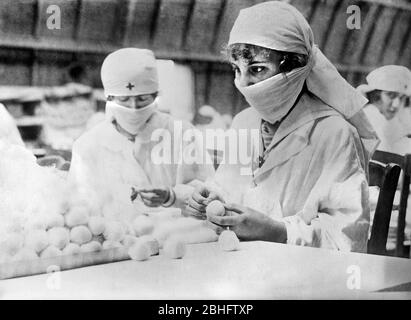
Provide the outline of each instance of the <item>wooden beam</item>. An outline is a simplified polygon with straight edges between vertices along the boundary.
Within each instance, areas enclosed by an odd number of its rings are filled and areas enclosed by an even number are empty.
[[[0,48],[2,47],[18,49],[28,49],[50,51],[59,51],[86,54],[100,54],[104,55],[121,48],[122,47],[109,44],[76,41],[72,40],[58,41],[58,40],[51,42],[48,40],[43,39],[37,40],[31,37],[21,37],[17,39],[14,37],[4,37],[0,39]],[[154,50],[157,58],[162,59],[184,60],[214,62],[225,62],[224,58],[221,54],[202,53],[179,50],[181,51]],[[353,65],[337,63],[333,63],[339,70],[344,71],[369,72],[378,66]]]
[[[361,0],[361,1],[370,3],[382,5],[388,7],[405,10],[410,11],[411,11],[411,3],[408,2],[404,0]]]

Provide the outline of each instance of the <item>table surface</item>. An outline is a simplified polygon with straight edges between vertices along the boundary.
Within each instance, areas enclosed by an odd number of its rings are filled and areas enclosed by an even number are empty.
[[[58,273],[45,274],[0,281],[0,299],[190,299],[411,299],[411,260],[398,258],[354,253],[346,253],[328,250],[271,243],[259,242],[242,242],[239,251],[225,252],[220,249],[217,243],[187,245],[187,252],[183,259],[170,259],[161,254],[143,262],[130,260],[69,270]],[[360,285],[360,289],[349,289],[353,274],[357,276],[356,283]]]

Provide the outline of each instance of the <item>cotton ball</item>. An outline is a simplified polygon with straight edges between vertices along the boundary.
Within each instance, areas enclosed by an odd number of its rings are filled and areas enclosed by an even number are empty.
[[[88,225],[88,226],[92,234],[96,236],[101,234],[104,232],[105,228],[105,221],[103,217],[95,216],[90,217]]]
[[[234,232],[230,230],[224,230],[220,235],[218,239],[218,242],[221,248],[225,251],[234,251],[239,249],[240,242],[238,238]]]
[[[152,221],[149,217],[143,215],[139,215],[141,216],[136,217],[133,222],[133,226],[136,236],[142,236],[148,234],[149,234],[153,231],[154,227],[154,225]]]
[[[224,216],[225,214],[225,208],[222,202],[218,200],[213,200],[207,205],[206,209],[206,213],[207,217],[216,216]]]
[[[110,221],[105,224],[105,230],[103,234],[105,239],[108,240],[113,241],[117,241],[119,242],[123,240],[125,233],[125,231],[121,223],[116,221]]]
[[[134,236],[130,235],[125,235],[122,241],[121,241],[123,245],[127,247],[131,247],[132,245],[138,241],[138,238]]]
[[[125,227],[125,231],[126,235],[130,235],[131,236],[136,237],[136,234],[134,229],[132,225],[133,224],[125,224],[124,227]]]
[[[40,255],[40,258],[44,259],[49,258],[60,256],[62,255],[62,251],[60,249],[53,245],[49,245],[45,250],[44,249]]]
[[[163,247],[163,251],[166,256],[173,259],[177,259],[181,258],[185,255],[186,251],[186,244],[180,239],[171,237],[166,240]]]
[[[34,218],[29,218],[25,225],[25,229],[28,230],[44,230],[47,228],[47,224],[45,220],[41,217],[32,217]]]
[[[138,237],[138,241],[140,241],[144,243],[149,247],[151,256],[152,255],[156,255],[159,254],[159,242],[153,237],[149,235],[146,235],[139,238]]]
[[[5,252],[0,252],[0,264],[7,263],[12,261],[12,256]]]
[[[85,226],[81,225],[82,226],[77,226],[71,229],[70,234],[70,241],[76,243],[80,245],[88,242],[91,241],[92,237],[92,235],[89,229]]]
[[[69,243],[70,237],[68,229],[67,229],[63,227],[56,227],[47,231],[48,235],[48,238],[50,245],[57,247],[58,249],[62,249]]]
[[[10,215],[10,221],[6,222],[2,221],[3,225],[2,231],[8,233],[19,233],[23,231],[23,227],[24,221],[19,212],[12,212]]]
[[[103,242],[102,248],[104,249],[119,248],[123,247],[123,246],[120,242],[116,241],[113,241],[107,240]]]
[[[143,261],[148,259],[150,256],[150,250],[147,245],[148,244],[139,241],[129,248],[128,253],[131,259],[139,261]]]
[[[86,253],[91,252],[96,252],[101,251],[102,247],[100,243],[96,241],[91,241],[91,242],[81,245],[80,249],[81,251]]]
[[[79,254],[81,251],[80,246],[78,244],[74,243],[69,243],[63,250],[63,255],[72,255]]]
[[[23,246],[24,242],[24,238],[21,234],[17,233],[10,233],[0,242],[0,247],[3,248],[4,252],[12,256],[16,254]]]
[[[71,208],[71,209],[65,216],[65,222],[68,227],[72,227],[80,225],[85,225],[87,224],[89,220],[89,216],[87,207],[78,205]]]
[[[35,252],[39,253],[43,250],[49,245],[49,241],[48,234],[45,230],[33,230],[28,232],[25,238],[25,247],[33,249]]]
[[[35,251],[33,249],[27,248],[23,248],[11,259],[14,261],[27,261],[34,260],[39,258]]]
[[[65,224],[64,218],[62,215],[58,214],[55,214],[48,216],[46,222],[47,229],[49,229],[55,227],[64,227],[64,222]]]

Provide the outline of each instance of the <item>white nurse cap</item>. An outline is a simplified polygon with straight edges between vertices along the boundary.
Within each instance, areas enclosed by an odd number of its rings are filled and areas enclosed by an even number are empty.
[[[403,66],[393,65],[388,65],[376,69],[369,73],[366,78],[368,84],[364,84],[358,87],[361,92],[366,93],[375,90],[380,90],[396,92],[403,94],[407,94],[410,90],[409,86],[411,85],[411,74],[409,69]]]
[[[129,48],[124,48],[113,52],[106,57],[101,68],[101,78],[103,85],[105,95],[122,96],[130,96],[154,93],[158,91],[158,84],[157,63],[153,52],[147,49]]]

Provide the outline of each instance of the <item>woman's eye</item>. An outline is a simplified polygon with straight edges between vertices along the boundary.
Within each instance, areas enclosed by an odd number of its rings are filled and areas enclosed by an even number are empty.
[[[122,97],[118,99],[122,102],[127,102],[129,99],[129,97]]]
[[[259,66],[255,66],[250,68],[251,73],[255,74],[259,74],[260,73],[264,70],[265,70],[265,67]]]
[[[388,96],[390,99],[395,99],[398,95],[398,94],[394,92],[390,92],[389,91]]]

